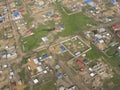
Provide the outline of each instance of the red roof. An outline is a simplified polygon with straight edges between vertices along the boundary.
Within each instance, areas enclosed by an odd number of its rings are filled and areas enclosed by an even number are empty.
[[[30,30],[27,32],[31,35],[33,35],[34,34],[32,30]]]
[[[55,15],[54,18],[59,18],[59,15]]]
[[[117,34],[120,35],[120,31],[118,31]]]
[[[119,26],[117,25],[115,25],[111,27],[115,30],[115,31],[119,29]]]
[[[84,72],[84,69],[82,68],[81,67],[80,72]]]
[[[83,66],[84,66],[84,63],[78,60],[77,63],[78,65]]]
[[[20,10],[21,14],[26,14],[26,10],[21,10],[21,12]]]
[[[16,86],[16,82],[12,82],[11,85],[12,87]]]

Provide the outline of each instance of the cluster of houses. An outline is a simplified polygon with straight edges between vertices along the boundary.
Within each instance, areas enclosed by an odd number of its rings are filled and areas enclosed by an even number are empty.
[[[117,36],[120,37],[120,26],[118,25],[113,25],[112,28]]]
[[[6,3],[4,2],[2,2],[0,3],[2,7],[1,8],[2,11],[0,13],[0,27],[1,25],[0,30],[0,44],[1,42],[0,47],[0,52],[1,50],[0,57],[1,55],[0,59],[12,59],[17,57],[17,55],[15,43],[13,32],[13,29],[10,16],[10,12],[11,12],[8,7]]]
[[[90,31],[89,30],[86,34],[86,37],[90,40],[91,40],[92,43],[97,46],[100,50],[104,50],[108,48],[111,41],[112,41],[113,37],[111,33],[109,32],[104,28],[101,28],[96,30]]]
[[[113,77],[113,73],[109,66],[103,62],[101,58],[98,59],[98,61],[93,61],[81,56],[82,57],[80,57],[74,61],[75,60],[71,61],[72,63],[71,62],[70,67],[72,67],[76,72],[77,73],[81,75],[83,79],[82,80],[86,83],[84,84],[91,85],[92,88],[99,89],[101,86],[102,88],[103,83],[102,80]]]

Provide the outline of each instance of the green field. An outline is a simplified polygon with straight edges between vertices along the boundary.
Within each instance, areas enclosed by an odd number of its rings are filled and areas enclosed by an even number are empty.
[[[90,48],[77,37],[73,37],[73,38],[63,43],[63,44],[67,49],[71,51],[71,53],[75,54],[74,55],[78,52],[82,53]]]
[[[91,27],[86,26],[86,24],[97,25],[97,22],[93,20],[93,19],[88,17],[81,13],[71,14],[73,15],[67,15],[61,8],[59,4],[55,4],[57,5],[60,12],[61,12],[62,18],[62,22],[65,28],[65,30],[63,32],[59,33],[61,36],[65,36],[72,35],[79,32],[83,30],[85,30]]]
[[[120,89],[120,80],[119,75],[115,74],[113,78],[110,79],[105,81],[103,85],[103,89],[104,88],[103,90],[118,90]]]
[[[42,37],[46,36],[48,32],[44,30],[46,29],[46,27],[42,25],[40,25],[37,29],[33,30],[34,34],[30,36],[23,38],[21,38],[21,43],[23,47],[24,44],[24,51],[29,51],[39,46],[41,41],[42,41],[41,38]]]
[[[62,53],[58,55],[57,54],[57,58],[58,60],[67,61],[71,60],[73,57],[68,51],[63,53]]]
[[[102,52],[94,46],[92,46],[92,50],[90,50],[90,51],[86,53],[86,57],[92,60],[97,60],[99,58],[104,57],[105,60],[103,60],[107,63],[109,63],[113,66],[118,67],[119,64],[120,66],[120,55],[116,54],[115,54],[110,57],[107,56]]]
[[[50,80],[52,81],[49,81],[44,83],[38,84],[40,85],[35,85],[34,90],[56,90],[56,88],[54,84],[54,81]]]
[[[90,27],[86,26],[86,24],[90,24],[95,25],[97,24],[94,20],[88,17],[81,13],[74,14],[72,15],[67,15],[60,7],[59,11],[60,10],[62,17],[61,23],[64,25],[65,28],[66,29],[61,32],[57,34],[60,36],[67,36],[72,35],[79,32],[83,30],[85,30],[89,28]],[[49,30],[48,29],[49,27],[53,27],[54,25],[54,21],[52,21],[44,23],[47,25],[41,25],[36,29],[33,31],[35,34],[31,36],[24,38],[21,39],[22,45],[22,49],[23,47],[24,44],[24,51],[29,51],[33,49],[38,47],[39,46],[41,41],[41,37],[47,36]],[[32,20],[31,18],[29,21],[29,18],[27,22],[31,22]],[[25,17],[29,16],[30,15],[26,15]]]
[[[88,29],[89,27],[86,26],[86,24],[94,24],[95,25],[96,24],[95,21],[89,18],[81,13],[74,14],[69,16],[70,15],[66,15],[63,11],[62,13],[62,22],[65,28],[65,30],[64,31],[60,33],[60,35],[65,36],[71,35],[81,31],[84,30]]]
[[[88,52],[87,53],[87,58],[91,59],[92,61],[89,65],[89,67],[91,67],[95,65],[98,58],[101,58],[103,55],[104,59],[104,62],[109,65],[111,65],[111,69],[112,67],[114,72],[115,70],[115,75],[113,76],[114,77],[108,80],[105,80],[104,85],[103,83],[103,87],[104,89],[102,90],[119,90],[120,86],[120,78],[118,77],[120,77],[117,73],[116,75],[116,72],[119,73],[120,68],[117,66],[120,65],[120,55],[115,55],[115,54],[109,58],[110,57],[108,57],[103,53],[95,47],[93,46],[92,45],[92,50]]]
[[[44,24],[46,25],[39,25],[36,29],[34,28],[32,29],[34,33],[33,35],[23,38],[20,39],[21,45],[21,46],[24,52],[25,51],[30,51],[38,47],[42,41],[41,38],[47,36],[48,34],[48,32],[49,34],[51,30],[49,29],[54,26],[54,21],[49,21]],[[23,49],[23,45],[24,47],[24,49]]]
[[[102,57],[102,53],[94,46],[92,46],[92,49],[88,52],[86,54],[87,58],[92,59],[90,60],[94,59],[92,60],[100,58],[101,55]]]
[[[57,90],[56,86],[55,85],[55,80],[53,79],[51,74],[47,74],[49,75],[46,75],[42,77],[40,82],[37,84],[33,85],[33,89],[31,90]]]
[[[116,52],[116,50],[111,47],[111,48],[108,49],[106,53],[108,56],[113,56]]]
[[[28,24],[29,24],[34,21],[34,18],[30,16],[32,15],[28,12],[24,15],[23,16],[24,18],[27,23]]]

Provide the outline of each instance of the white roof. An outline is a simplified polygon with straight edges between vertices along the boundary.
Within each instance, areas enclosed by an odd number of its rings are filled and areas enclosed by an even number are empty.
[[[93,69],[91,68],[89,68],[89,71],[93,71]]]
[[[6,58],[7,55],[7,58],[11,57],[11,54],[6,54],[8,55],[4,54],[2,57],[2,58]]]
[[[39,82],[38,79],[34,79],[33,82],[36,84]]]
[[[6,68],[9,66],[6,64],[4,64],[3,67]]]
[[[117,48],[120,49],[120,46]]]
[[[33,63],[38,64],[39,63],[38,58],[36,58],[32,60],[35,62]]]
[[[99,43],[104,43],[104,40],[99,40]]]
[[[111,34],[107,33],[106,35],[109,36]]]
[[[58,89],[61,90],[65,90],[65,88],[66,87],[62,86]]]
[[[103,38],[102,37],[102,35],[98,34],[96,34],[95,37],[99,39]]]
[[[9,79],[12,79],[12,76],[9,76]]]
[[[106,31],[105,28],[101,28],[97,31],[102,32]]]
[[[47,72],[47,70],[42,71],[46,74]]]
[[[0,74],[4,73],[2,72],[4,71],[0,71]]]
[[[37,67],[38,72],[44,71],[43,70],[41,66],[40,66]]]
[[[13,76],[14,74],[14,72],[12,70],[10,73],[10,76]]]
[[[45,37],[40,38],[43,39],[41,40],[45,42],[49,40],[47,39],[49,38]]]
[[[8,46],[4,47],[7,49],[10,47]]]
[[[78,55],[82,52],[76,52],[75,55]]]
[[[96,75],[94,73],[90,73],[90,76],[93,77]]]
[[[39,5],[43,5],[44,3],[44,1],[40,1],[39,4]]]
[[[39,61],[38,65],[42,65],[41,61],[40,63]]]
[[[30,70],[31,70],[30,66],[26,67]]]
[[[72,86],[72,87],[65,89],[68,90],[74,90],[76,86]]]

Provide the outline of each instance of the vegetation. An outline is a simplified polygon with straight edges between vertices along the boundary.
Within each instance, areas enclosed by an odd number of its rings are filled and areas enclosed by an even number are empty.
[[[30,90],[30,86],[29,88],[28,86],[23,89],[25,90]]]
[[[108,57],[102,52],[98,49],[96,48],[98,47],[92,46],[92,51],[91,49],[88,53],[87,51],[87,57],[92,60],[95,60],[103,56],[105,60],[103,60],[107,63],[109,63],[113,66],[117,66],[117,68],[120,62],[120,55],[116,54],[118,53],[112,55],[111,57]],[[112,51],[111,53],[113,53]]]
[[[55,79],[54,81],[55,78],[53,79],[50,74],[46,76],[45,75],[42,79],[41,77],[42,80],[37,84],[36,84],[33,86],[33,90],[57,90],[57,89],[54,83],[55,83]]]
[[[41,38],[42,37],[46,36],[47,34],[46,27],[42,25],[41,24],[38,28],[33,30],[33,33],[35,34],[32,35],[21,39],[21,42],[24,47],[24,51],[29,51],[39,46],[41,41],[42,41]]]
[[[51,20],[51,21],[46,22],[45,25],[40,25],[36,28],[34,28],[32,29],[34,34],[27,37],[23,38],[20,39],[22,47],[24,46],[23,52],[24,51],[30,51],[38,47],[42,41],[41,38],[46,36],[51,30],[51,29],[54,25],[55,24],[54,21]]]
[[[110,79],[105,81],[103,85],[104,90],[119,90],[120,88],[120,80],[119,75],[115,74],[113,78]]]
[[[109,48],[107,52],[106,53],[107,55],[112,56],[116,53],[116,50],[112,48]]]
[[[22,69],[21,72],[18,73],[22,79],[25,79],[25,69]]]
[[[29,15],[31,14],[28,13],[24,15],[23,16],[29,25],[34,19],[34,18]]]
[[[101,54],[100,51],[96,48],[98,47],[92,46],[92,51],[91,49],[88,53],[87,51],[87,57],[90,59],[97,59],[101,56],[102,52]]]
[[[19,73],[18,71],[18,74],[20,77],[24,82],[25,84],[29,81],[27,81],[25,75],[26,77],[25,70],[26,69],[22,69]]]
[[[54,81],[50,80],[52,81],[48,81],[48,82],[35,85],[34,89],[35,87],[36,89],[34,90],[56,90],[56,88],[54,84]]]
[[[47,54],[47,49],[44,49],[40,51],[36,54],[39,56],[43,56],[41,55]]]
[[[67,61],[73,58],[73,57],[68,51],[63,53],[62,53],[58,55],[57,54],[57,59],[65,61]]]
[[[111,58],[107,59],[109,61],[112,66],[118,67],[119,64],[120,66],[120,55],[115,54],[115,56],[114,54]]]
[[[26,64],[28,59],[29,58],[23,58],[21,62],[21,64]]]
[[[96,24],[95,21],[89,18],[81,13],[79,13],[71,15],[66,15],[65,12],[62,11],[62,22],[65,28],[65,30],[64,31],[60,33],[60,35],[65,36],[71,35],[80,31],[88,29],[88,26],[87,28],[86,24],[90,24],[95,25]]]
[[[59,33],[61,36],[65,36],[72,35],[83,30],[85,30],[89,28],[89,27],[86,26],[86,24],[98,25],[97,24],[97,22],[90,18],[81,13],[71,14],[73,15],[67,15],[63,10],[62,8],[61,10],[61,7],[59,3],[54,4],[56,5],[56,8],[57,6],[62,15],[62,22],[65,28],[65,30],[63,32]]]

